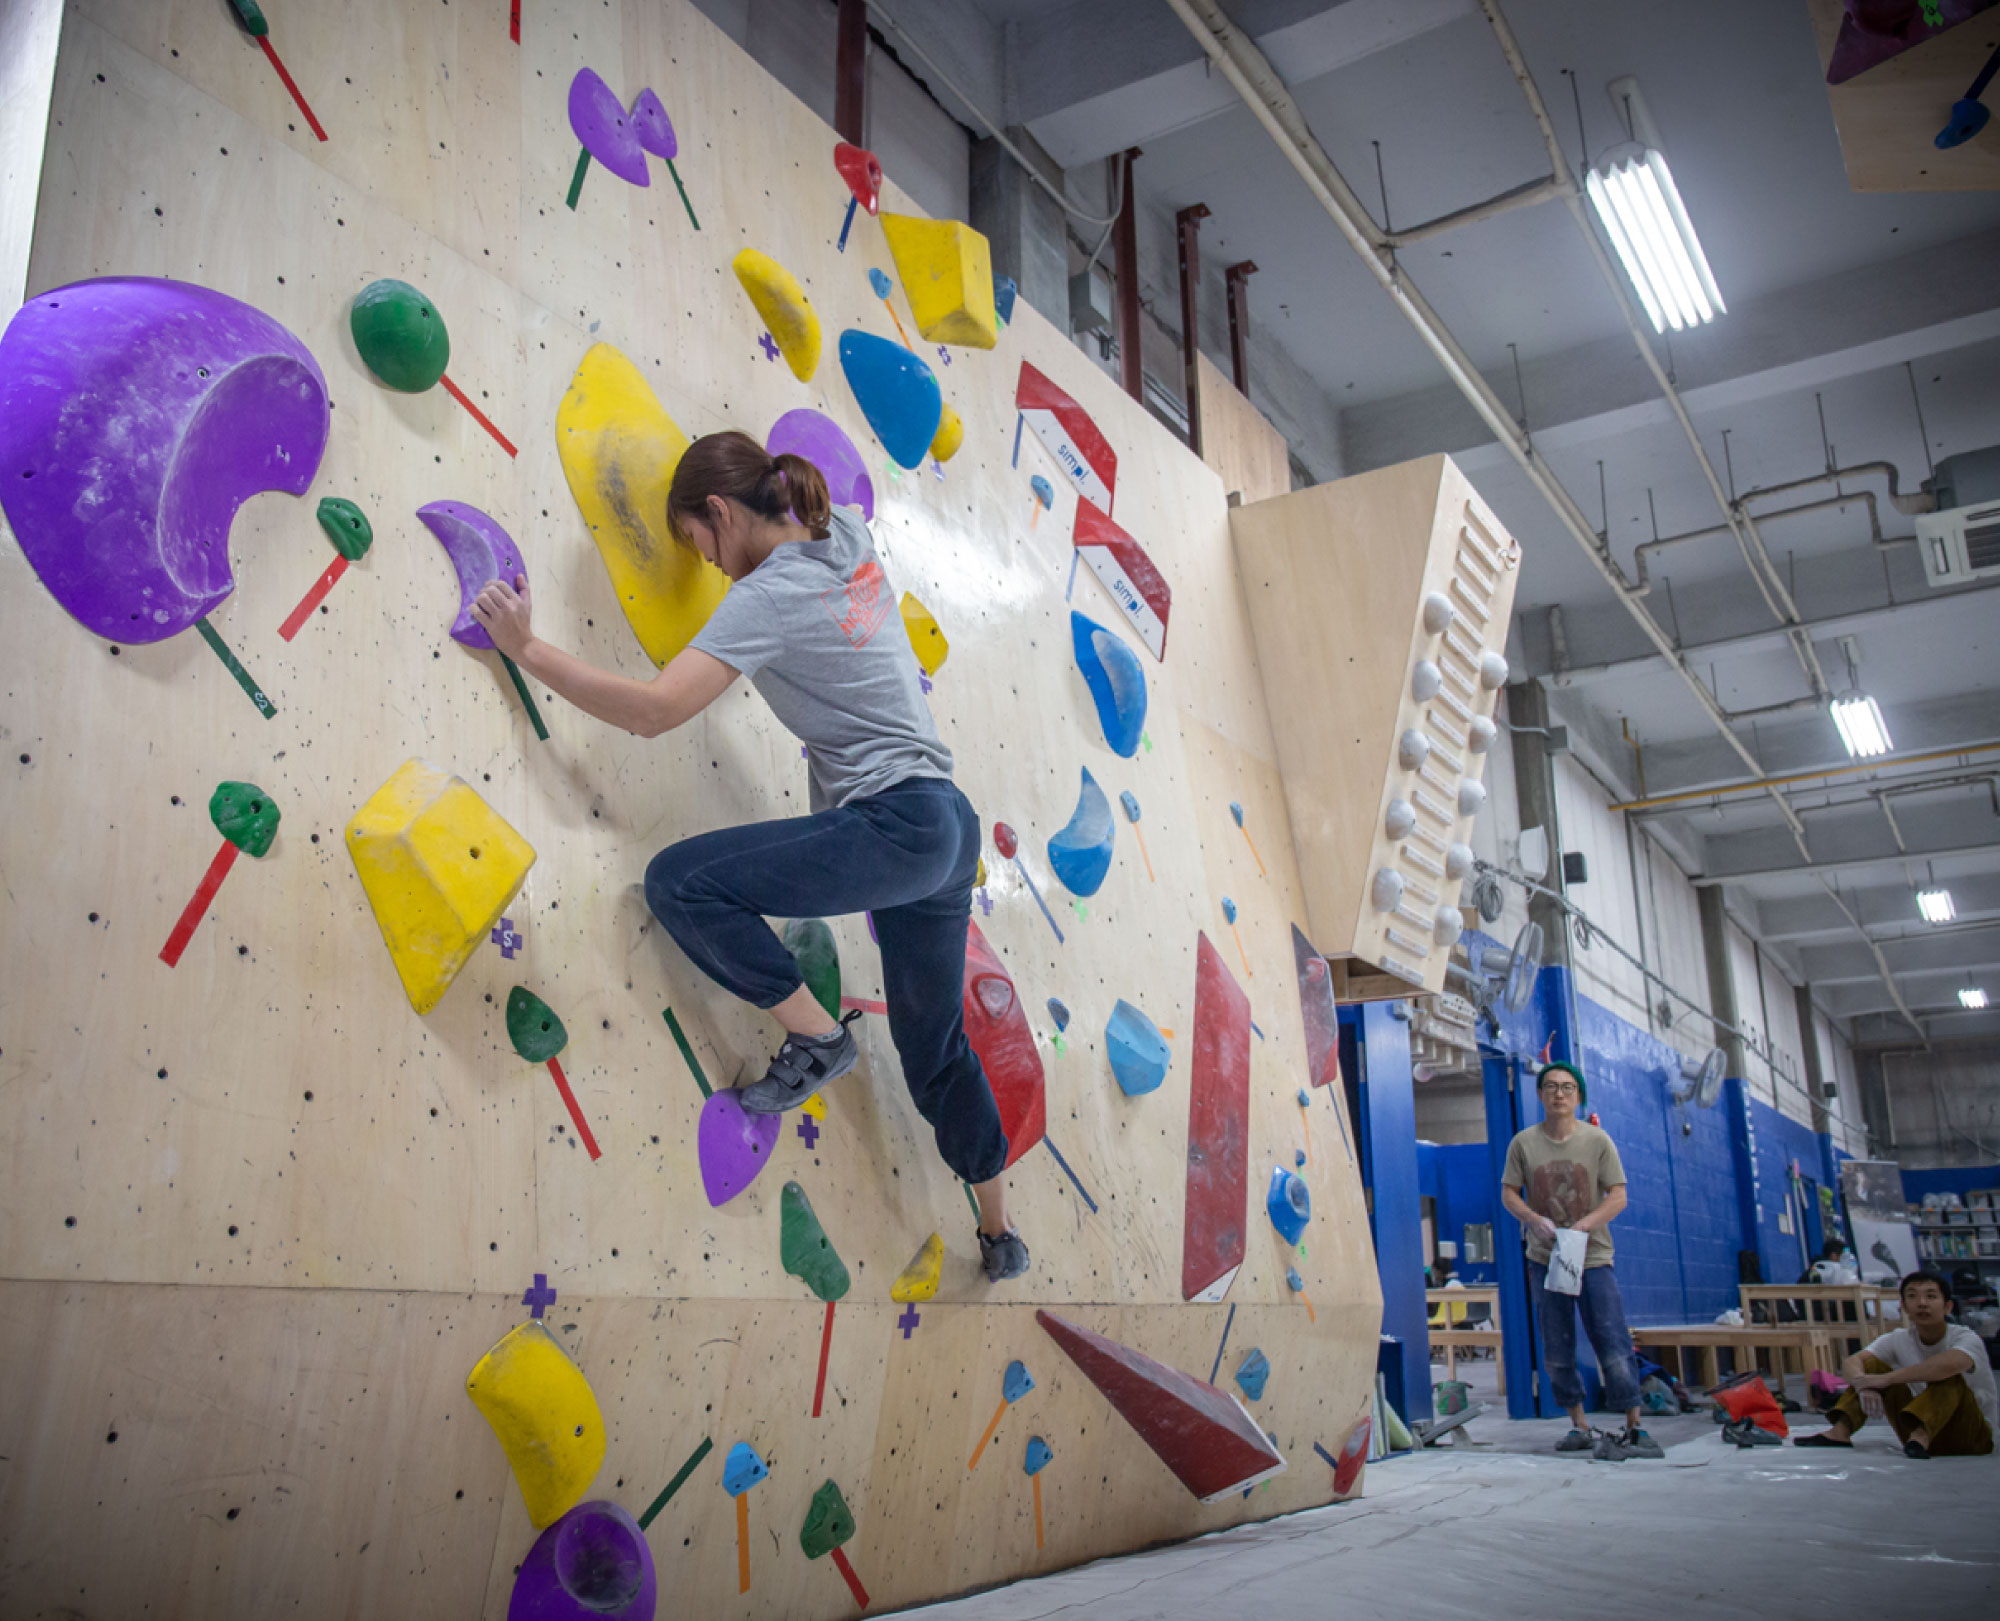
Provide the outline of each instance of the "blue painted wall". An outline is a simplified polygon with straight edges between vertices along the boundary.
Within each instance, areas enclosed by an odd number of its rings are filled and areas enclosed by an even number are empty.
[[[1393,1399],[1399,1378],[1402,1386],[1399,1408],[1410,1423],[1432,1418],[1431,1388],[1418,1165],[1408,1023],[1393,1016],[1388,1003],[1371,1003],[1342,1011],[1343,1021],[1356,1024],[1360,1043],[1358,1124],[1361,1138],[1360,1151],[1383,1298],[1382,1333],[1399,1342],[1394,1354],[1384,1345]]]
[[[1497,1184],[1489,1166],[1487,1145],[1480,1143],[1446,1145],[1419,1143],[1419,1192],[1435,1201],[1436,1236],[1459,1244],[1459,1254],[1454,1263],[1454,1276],[1469,1285],[1497,1282],[1497,1268],[1493,1262],[1471,1263],[1464,1258],[1466,1224],[1496,1224],[1499,1216]]]
[[[2000,1188],[2000,1164],[1990,1166],[1901,1171],[1905,1199],[1912,1205],[1918,1205],[1926,1193],[1954,1192],[1962,1197],[1972,1191]]]

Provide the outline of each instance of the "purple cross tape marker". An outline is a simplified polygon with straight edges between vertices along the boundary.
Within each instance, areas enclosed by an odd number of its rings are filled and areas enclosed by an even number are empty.
[[[521,947],[521,938],[515,930],[510,918],[503,918],[493,930],[490,939],[500,947],[503,958],[511,961]]]
[[[920,1320],[914,1305],[908,1305],[896,1321],[898,1327],[902,1329],[903,1337],[907,1340],[911,1337]]]
[[[522,1298],[522,1303],[530,1307],[532,1319],[542,1319],[547,1307],[555,1303],[559,1292],[548,1286],[546,1274],[536,1273],[532,1285]]]
[[[809,1149],[815,1147],[820,1130],[810,1115],[801,1115],[796,1130],[796,1135],[805,1142]]]

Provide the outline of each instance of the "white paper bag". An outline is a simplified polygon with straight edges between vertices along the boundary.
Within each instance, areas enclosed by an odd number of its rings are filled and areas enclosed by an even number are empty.
[[[1557,1230],[1547,1269],[1546,1287],[1549,1291],[1574,1296],[1581,1293],[1588,1237],[1585,1232],[1566,1228]]]

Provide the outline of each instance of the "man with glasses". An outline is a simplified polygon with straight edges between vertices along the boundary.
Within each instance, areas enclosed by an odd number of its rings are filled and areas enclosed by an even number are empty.
[[[1613,1248],[1608,1225],[1626,1206],[1626,1178],[1616,1146],[1605,1131],[1577,1117],[1588,1098],[1581,1072],[1561,1062],[1545,1065],[1537,1079],[1544,1120],[1517,1133],[1510,1145],[1502,1178],[1502,1203],[1521,1224],[1527,1241],[1531,1287],[1541,1327],[1544,1362],[1556,1399],[1567,1408],[1572,1428],[1555,1446],[1561,1452],[1590,1451],[1600,1459],[1663,1458],[1662,1450],[1643,1428],[1633,1348],[1612,1266]],[[1592,1436],[1583,1407],[1584,1392],[1575,1362],[1576,1315],[1579,1309],[1601,1373],[1606,1407],[1627,1411],[1623,1434]],[[1559,1228],[1587,1233],[1581,1292],[1572,1296],[1547,1289],[1548,1266]]]

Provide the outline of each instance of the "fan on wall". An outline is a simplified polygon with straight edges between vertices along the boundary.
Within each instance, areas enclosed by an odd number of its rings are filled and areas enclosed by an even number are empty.
[[[1448,967],[1448,978],[1466,989],[1483,1014],[1497,1024],[1499,1010],[1510,1014],[1522,1012],[1532,994],[1543,960],[1545,945],[1542,927],[1531,920],[1520,929],[1511,948],[1488,945],[1479,948],[1469,969],[1453,964]]]
[[[1691,1101],[1701,1108],[1712,1108],[1719,1098],[1725,1069],[1726,1059],[1724,1050],[1718,1046],[1711,1048],[1704,1058],[1698,1060],[1684,1055],[1679,1057],[1680,1079],[1670,1085],[1670,1096],[1677,1105],[1685,1105]]]

